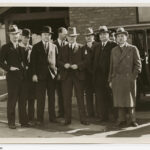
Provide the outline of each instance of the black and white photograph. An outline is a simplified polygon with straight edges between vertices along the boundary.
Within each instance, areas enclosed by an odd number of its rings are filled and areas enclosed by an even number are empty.
[[[127,143],[133,142],[148,143],[150,135],[150,6],[108,5],[103,6],[99,5],[70,5],[66,4],[54,6],[49,3],[49,5],[27,6],[22,5],[4,6],[0,6],[0,143],[18,143],[20,139],[24,143],[116,143],[125,138]]]

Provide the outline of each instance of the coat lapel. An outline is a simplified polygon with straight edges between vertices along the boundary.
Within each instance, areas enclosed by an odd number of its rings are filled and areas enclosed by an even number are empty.
[[[128,51],[128,44],[126,44],[121,55],[120,60],[121,62],[123,59],[126,55]],[[119,46],[119,48],[120,48],[120,47]]]

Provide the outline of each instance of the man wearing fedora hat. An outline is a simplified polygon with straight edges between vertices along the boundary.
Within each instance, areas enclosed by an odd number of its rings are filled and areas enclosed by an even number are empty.
[[[64,116],[64,103],[62,93],[61,87],[61,83],[59,71],[59,69],[58,67],[56,82],[56,89],[58,97],[58,116],[56,117],[61,118],[65,117]],[[55,41],[54,42],[55,45],[57,46],[58,50],[56,59],[58,59],[58,55],[64,45],[65,47],[65,45],[69,43],[66,41],[67,31],[67,29],[63,27],[60,27],[58,30],[58,39]]]
[[[94,49],[94,53],[93,72],[93,80],[95,87],[96,105],[97,106],[96,109],[98,119],[101,123],[101,121],[106,121],[110,119],[113,119],[112,113],[113,109],[111,89],[109,87],[108,78],[110,63],[110,56],[112,48],[116,46],[117,44],[114,42],[109,40],[109,31],[107,27],[105,26],[100,26],[99,29],[99,33],[100,43],[93,48]]]
[[[93,74],[92,70],[93,70],[92,66],[93,60],[93,47],[97,44],[99,43],[95,42],[94,37],[94,32],[92,28],[86,28],[84,35],[85,35],[86,44],[83,46],[84,54],[85,59],[88,59],[88,65],[86,66],[85,73],[85,84],[86,102],[88,117],[92,119],[93,119],[95,115],[94,100],[94,95],[93,78]]]
[[[86,64],[87,64],[86,60],[84,60],[84,53],[81,44],[77,43],[76,41],[78,34],[75,27],[69,27],[68,30],[67,38],[69,43],[66,46],[62,47],[62,48],[58,56],[58,63],[60,70],[60,78],[62,82],[62,90],[64,102],[64,109],[65,113],[64,118],[65,116],[65,123],[63,124],[67,125],[71,124],[71,112],[72,96],[73,86],[74,86],[77,99],[78,107],[80,118],[80,122],[85,125],[88,125],[88,123],[86,119],[86,113],[84,103],[84,84],[85,76],[84,72]]]
[[[35,95],[35,83],[32,82],[32,72],[30,57],[31,57],[32,45],[30,45],[31,32],[30,29],[26,28],[22,30],[21,42],[20,45],[25,48],[26,67],[25,75],[23,83],[24,83],[24,91],[22,95],[22,102],[23,100],[21,107],[19,107],[19,111],[22,111],[24,115],[24,118],[20,118],[20,121],[21,119],[23,123],[26,119],[27,121],[25,122],[29,122],[29,125],[34,125],[34,111]],[[28,104],[28,112],[26,109],[26,104]],[[25,126],[27,126],[27,124],[22,125]]]
[[[22,100],[20,96],[22,92],[22,88],[23,86],[22,84],[24,76],[24,71],[26,62],[25,61],[25,57],[24,48],[20,46],[19,46],[18,42],[20,34],[20,32],[17,26],[15,25],[10,25],[9,27],[9,31],[8,33],[10,38],[10,42],[2,46],[0,53],[0,67],[2,67],[7,72],[6,76],[8,93],[7,109],[8,127],[12,129],[16,129],[15,120],[15,109],[17,101],[18,101],[19,108],[22,104]],[[21,111],[19,115],[21,119],[24,115]],[[19,120],[20,122],[22,121],[20,120]]]
[[[56,74],[55,59],[55,51],[57,51],[57,49],[56,45],[55,45],[50,42],[52,34],[53,34],[52,30],[50,26],[44,26],[41,32],[41,36],[42,40],[33,46],[33,48],[31,54],[31,58],[32,76],[33,74],[32,80],[36,83],[36,87],[37,107],[37,123],[38,125],[42,125],[44,122],[44,114],[45,104],[46,92],[47,90],[48,99],[48,103],[49,121],[52,122],[56,122],[55,109],[55,78]]]
[[[110,87],[112,87],[113,95],[113,101],[114,107],[118,107],[118,123],[119,127],[125,126],[126,125],[130,125],[135,127],[139,124],[136,123],[135,113],[136,95],[136,79],[138,75],[141,71],[142,66],[141,63],[139,52],[137,48],[137,47],[127,43],[128,32],[123,28],[121,27],[117,29],[116,36],[118,46],[112,49],[111,58],[110,72],[109,77]],[[128,119],[127,116],[126,116],[128,113]]]

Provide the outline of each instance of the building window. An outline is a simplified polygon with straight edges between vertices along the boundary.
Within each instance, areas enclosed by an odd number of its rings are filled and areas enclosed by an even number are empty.
[[[138,10],[138,14],[139,18],[138,18],[140,23],[149,22],[150,22],[150,7],[139,7]]]

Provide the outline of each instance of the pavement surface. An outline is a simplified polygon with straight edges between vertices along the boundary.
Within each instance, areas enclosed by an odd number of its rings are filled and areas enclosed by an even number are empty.
[[[16,117],[17,129],[15,130],[9,129],[7,125],[6,106],[6,101],[2,101],[1,103],[0,101],[0,138],[76,138],[103,138],[107,139],[112,138],[126,138],[130,137],[135,138],[149,137],[150,139],[150,111],[143,111],[137,112],[137,120],[139,124],[139,126],[135,128],[136,127],[129,127],[121,129],[117,128],[114,123],[106,122],[102,123],[94,122],[91,121],[90,125],[86,126],[80,124],[78,116],[77,107],[76,105],[73,105],[73,111],[72,124],[67,126],[64,126],[62,122],[63,122],[63,119],[58,119],[58,123],[49,123],[48,120],[48,113],[47,108],[46,106],[45,113],[45,123],[44,125],[40,127],[28,128],[21,128],[18,122],[18,117],[17,108],[16,111]]]

